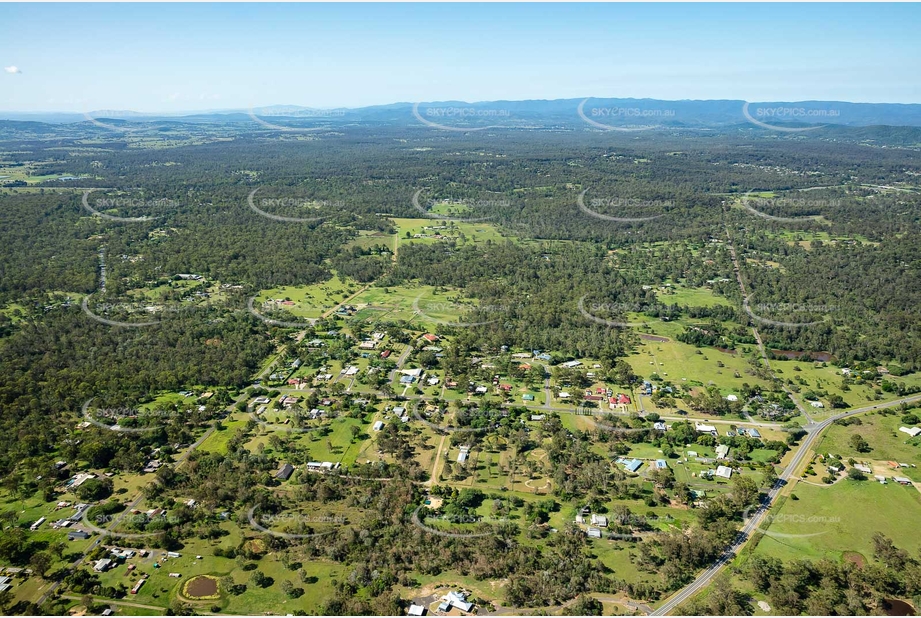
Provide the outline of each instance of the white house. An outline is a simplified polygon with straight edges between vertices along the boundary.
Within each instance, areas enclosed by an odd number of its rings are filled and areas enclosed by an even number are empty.
[[[717,434],[717,430],[716,430],[715,426],[701,423],[697,422],[695,426],[696,431],[702,433]]]
[[[112,560],[108,559],[100,559],[95,563],[93,567],[94,571],[99,572],[103,572],[109,569],[111,564],[112,564]]]
[[[727,466],[718,466],[714,474],[717,476],[728,479],[731,478],[732,473],[732,469]]]
[[[466,601],[466,596],[464,593],[451,591],[444,598],[444,602],[450,606],[453,606],[464,612],[470,612],[475,604]]]
[[[899,431],[903,432],[907,434],[912,437],[916,437],[917,435],[921,434],[921,428],[917,427],[908,428],[903,426],[899,428]]]

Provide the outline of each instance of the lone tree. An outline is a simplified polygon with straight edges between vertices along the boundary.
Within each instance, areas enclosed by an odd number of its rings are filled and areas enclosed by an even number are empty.
[[[850,439],[850,446],[860,453],[867,453],[872,450],[870,446],[867,442],[862,436],[858,434],[853,434]]]

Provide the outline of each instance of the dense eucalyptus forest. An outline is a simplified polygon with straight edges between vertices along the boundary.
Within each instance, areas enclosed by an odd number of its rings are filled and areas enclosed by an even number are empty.
[[[459,289],[473,299],[461,323],[437,328],[452,343],[442,363],[466,379],[470,357],[514,349],[553,351],[553,359],[598,358],[618,383],[631,384],[638,379],[622,360],[639,340],[641,330],[618,325],[629,312],[671,321],[685,316],[712,326],[686,330],[679,340],[703,347],[754,346],[753,324],[771,349],[830,355],[836,362],[886,364],[894,374],[921,371],[921,161],[914,129],[831,128],[796,137],[732,126],[716,130],[669,129],[627,134],[580,130],[502,130],[462,134],[415,126],[345,125],[299,135],[235,121],[202,127],[177,121],[127,136],[100,127],[0,122],[0,169],[33,171],[0,185],[0,432],[15,439],[0,441],[0,475],[9,491],[48,490],[57,484],[54,459],[81,460],[118,470],[135,470],[154,446],[173,453],[212,423],[251,386],[271,353],[297,342],[291,329],[257,318],[246,304],[262,290],[345,278],[382,288],[417,285]],[[387,480],[316,477],[297,489],[305,496],[351,497],[364,518],[362,534],[301,544],[301,551],[343,563],[363,565],[321,609],[328,614],[401,613],[392,586],[410,583],[411,572],[433,575],[451,568],[481,579],[509,578],[507,601],[511,606],[551,606],[593,590],[656,599],[679,588],[719,555],[759,492],[744,480],[703,510],[699,535],[667,534],[637,546],[638,568],[661,576],[654,585],[628,583],[592,559],[582,534],[564,529],[539,548],[511,541],[517,530],[468,542],[439,537],[421,542],[419,530],[405,524],[427,475],[408,456],[387,472]],[[280,508],[266,488],[277,461],[243,447],[256,429],[253,421],[236,431],[225,452],[196,455],[181,473],[163,469],[161,485],[230,512],[245,502]],[[600,471],[605,459],[590,447],[599,437],[548,422],[535,442],[550,441],[547,460],[557,499],[591,501],[600,494],[668,502]],[[848,568],[803,562],[792,575],[773,562],[753,562],[746,576],[759,588],[778,580],[775,606],[813,613],[867,612],[867,605],[839,591],[855,577]],[[213,399],[131,442],[102,429],[76,432],[84,402],[130,407],[148,402],[158,393],[195,387],[214,391]],[[871,596],[891,587],[917,594],[917,561],[878,542],[888,567],[862,583]],[[439,229],[452,229],[452,219],[486,224],[496,234],[476,243],[461,232],[440,243],[398,235],[394,219],[426,219]],[[660,294],[661,286],[677,284],[711,290],[722,302],[705,308]],[[184,535],[207,535],[211,523],[191,513],[162,541],[164,548]],[[729,592],[689,608],[698,613],[744,613]],[[396,456],[411,451],[412,434],[395,430],[378,443]],[[305,337],[326,336],[330,355],[337,355],[336,323],[320,321]],[[501,420],[500,433],[525,452],[529,439]],[[529,507],[526,523],[544,523],[555,502]],[[640,433],[634,441],[671,449],[684,444]],[[365,405],[344,397],[337,413],[361,417]],[[157,289],[167,309],[148,310],[144,291]],[[189,273],[215,285],[209,292],[186,281]],[[437,210],[438,203],[464,204],[460,215]],[[592,306],[603,319],[586,319],[578,307]],[[24,540],[5,557],[28,551]],[[789,327],[791,321],[815,323],[811,328]],[[297,445],[285,446],[297,464]]]

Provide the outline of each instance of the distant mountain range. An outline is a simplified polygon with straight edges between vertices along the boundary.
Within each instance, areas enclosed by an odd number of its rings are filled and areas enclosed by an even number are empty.
[[[293,105],[276,105],[251,109],[228,109],[167,113],[143,113],[126,110],[99,110],[85,114],[69,112],[0,112],[0,119],[60,124],[113,120],[129,123],[172,122],[216,122],[261,121],[272,126],[293,127],[314,124],[324,125],[361,122],[395,124],[423,124],[463,130],[490,127],[543,127],[581,125],[603,129],[634,130],[653,127],[696,128],[717,127],[748,123],[758,126],[791,130],[827,125],[840,125],[853,127],[886,125],[921,127],[921,104],[857,103],[834,101],[774,102],[747,103],[740,100],[679,100],[590,98],[573,99],[476,102],[446,101],[416,104],[402,103],[356,108],[319,109]]]

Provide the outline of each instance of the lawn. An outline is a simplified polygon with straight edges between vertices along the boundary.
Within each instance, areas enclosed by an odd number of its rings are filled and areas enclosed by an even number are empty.
[[[681,324],[674,322],[667,323],[659,320],[649,321],[649,334],[669,338],[664,342],[641,339],[634,352],[625,359],[631,366],[636,374],[647,380],[654,373],[678,386],[705,385],[715,385],[725,394],[739,393],[742,383],[768,385],[757,377],[749,374],[748,354],[754,353],[753,347],[742,346],[734,354],[707,347],[699,348],[676,340],[675,336],[685,330]],[[640,334],[647,329],[639,329]]]
[[[498,242],[506,239],[494,224],[487,221],[473,222],[467,222],[440,220],[436,216],[429,218],[392,218],[398,229],[399,246],[409,243],[422,243],[427,244],[441,242],[446,238],[461,243],[480,243],[488,241]],[[421,238],[412,238],[417,234],[425,236]],[[444,238],[433,238],[437,234]]]
[[[723,305],[730,306],[732,303],[728,300],[718,295],[714,294],[712,290],[705,288],[690,288],[682,286],[676,286],[678,287],[666,288],[669,292],[662,290],[657,290],[656,294],[658,302],[669,305],[673,305],[711,307],[718,305]]]
[[[282,286],[261,291],[253,304],[257,311],[264,309],[263,304],[270,299],[277,301],[292,301],[294,305],[284,305],[277,303],[277,307],[298,317],[319,318],[325,312],[333,309],[355,292],[361,288],[361,284],[348,278],[343,281],[337,276],[333,276],[330,280],[320,283],[303,286]]]
[[[238,561],[212,555],[216,546],[232,546],[240,542],[240,530],[230,523],[222,525],[232,533],[220,540],[208,541],[193,538],[184,540],[185,547],[180,550],[181,558],[165,558],[163,550],[156,550],[147,558],[134,557],[126,562],[138,565],[130,574],[124,564],[101,575],[104,585],[123,583],[130,588],[141,576],[149,578],[137,595],[131,595],[124,600],[138,603],[166,607],[181,589],[183,582],[196,575],[206,574],[218,577],[230,574],[237,583],[244,583],[248,586],[244,594],[232,596],[222,590],[220,600],[196,602],[191,605],[207,611],[212,605],[222,606],[222,612],[239,615],[254,615],[263,613],[266,607],[275,607],[292,614],[295,609],[316,608],[319,603],[330,596],[332,589],[331,579],[343,573],[343,567],[321,560],[312,560],[301,565],[307,577],[318,578],[315,583],[302,583],[296,571],[285,568],[274,553],[268,553],[255,562],[255,567],[274,581],[263,589],[250,582],[252,571],[244,570]],[[282,591],[280,585],[285,578],[304,589],[304,595],[297,599],[290,599]],[[168,577],[170,572],[181,573],[179,578]],[[256,533],[245,532],[248,537],[255,537]],[[196,559],[196,555],[201,555],[202,559]]]
[[[921,516],[921,494],[916,488],[892,483],[885,485],[872,481],[857,481],[843,480],[832,486],[823,487],[797,483],[792,492],[799,500],[788,498],[778,511],[772,510],[773,520],[765,523],[762,528],[779,536],[765,535],[758,544],[756,552],[775,556],[785,560],[827,558],[840,561],[844,552],[858,552],[868,559],[873,559],[872,537],[877,531],[891,538],[896,545],[915,556],[921,548],[921,540],[918,536],[916,523]]]
[[[828,404],[828,396],[834,394],[840,395],[848,406],[854,408],[901,399],[891,393],[876,394],[876,387],[871,383],[851,384],[848,391],[842,390],[843,375],[840,368],[827,363],[790,360],[772,360],[771,364],[776,374],[784,380],[792,380],[800,390],[801,395],[813,390],[820,395],[819,399],[825,404],[825,408],[815,410],[809,407],[810,416],[819,419],[841,412],[830,408]],[[904,384],[910,387],[921,386],[921,372],[899,377],[886,377],[887,381]]]
[[[921,438],[912,438],[902,432],[898,431],[898,427],[904,426],[899,415],[883,415],[877,412],[858,416],[861,424],[844,426],[836,424],[829,427],[815,451],[821,454],[829,453],[843,457],[845,461],[850,458],[860,461],[869,460],[884,462],[891,461],[916,465],[921,464]],[[860,435],[868,444],[871,450],[866,453],[860,453],[849,443],[853,435]],[[891,473],[905,476],[921,482],[921,475],[918,468],[901,468],[896,472]]]
[[[477,306],[477,302],[454,290],[429,286],[397,286],[395,287],[371,287],[356,296],[351,303],[359,309],[359,317],[373,322],[386,321],[408,321],[418,330],[435,331],[440,324],[459,323],[463,321],[462,317]]]
[[[236,414],[230,416],[221,422],[221,428],[215,431],[199,446],[197,450],[205,452],[225,454],[227,451],[227,444],[234,434],[245,425],[248,417],[241,414]]]
[[[246,445],[246,449],[253,450],[260,444],[264,446],[266,455],[273,453],[274,449],[269,444],[268,438],[272,433],[287,434],[294,437],[302,445],[308,448],[311,461],[324,461],[339,462],[344,466],[352,465],[366,447],[366,444],[374,444],[369,438],[370,428],[363,420],[346,417],[339,417],[325,424],[329,429],[329,433],[323,436],[320,431],[298,432],[291,433],[279,428],[285,425],[262,426],[257,428],[254,436]],[[354,425],[362,429],[357,440],[353,441],[351,429]],[[271,414],[266,422],[277,419],[277,415]],[[284,453],[279,453],[280,458],[284,458]]]

